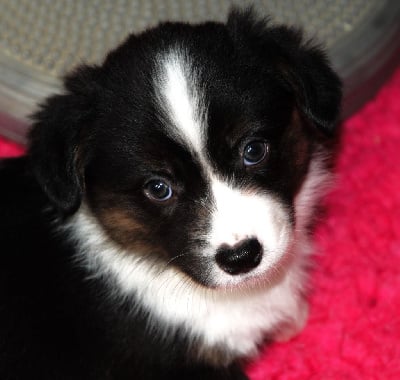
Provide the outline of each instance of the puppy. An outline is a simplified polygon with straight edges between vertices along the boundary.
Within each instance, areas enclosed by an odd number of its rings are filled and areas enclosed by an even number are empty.
[[[65,93],[49,98],[35,115],[27,156],[2,161],[0,173],[0,250],[0,379],[9,380],[247,379],[239,364],[242,358],[254,356],[265,339],[287,340],[304,326],[307,316],[306,301],[307,269],[312,251],[308,232],[314,209],[329,178],[329,157],[340,106],[341,84],[319,48],[303,41],[299,31],[281,26],[272,26],[249,11],[231,11],[226,24],[209,22],[197,25],[166,23],[138,35],[132,35],[106,58],[101,66],[82,66],[65,79]]]

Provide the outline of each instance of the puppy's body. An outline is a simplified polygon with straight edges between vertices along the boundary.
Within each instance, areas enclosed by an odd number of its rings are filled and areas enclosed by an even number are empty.
[[[318,49],[303,44],[298,32],[281,27],[269,28],[264,21],[256,21],[250,13],[231,13],[227,25],[208,23],[200,25],[166,24],[137,36],[132,36],[99,67],[83,67],[66,79],[66,93],[49,99],[36,116],[27,157],[2,162],[0,171],[1,249],[0,379],[188,379],[245,379],[236,360],[256,354],[264,338],[287,339],[304,326],[308,310],[303,299],[311,245],[307,234],[312,212],[328,177],[326,159],[340,101],[340,84]]]

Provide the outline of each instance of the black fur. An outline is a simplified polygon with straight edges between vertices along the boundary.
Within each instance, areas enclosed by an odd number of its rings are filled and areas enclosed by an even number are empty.
[[[246,379],[237,363],[218,368],[192,355],[188,339],[179,328],[171,339],[163,339],[156,329],[150,335],[147,326],[148,316],[139,304],[132,310],[132,299],[114,300],[102,277],[93,278],[76,261],[75,247],[61,227],[79,207],[83,198],[98,215],[108,208],[119,207],[155,232],[152,236],[136,235],[134,242],[120,231],[108,231],[117,242],[126,245],[159,241],[168,253],[170,245],[183,251],[200,242],[191,240],[192,199],[207,191],[207,183],[199,177],[200,167],[190,153],[165,135],[162,120],[150,81],[157,55],[175,45],[184,46],[201,70],[201,82],[207,85],[207,102],[210,106],[208,124],[208,149],[216,169],[233,180],[268,188],[290,205],[306,170],[314,142],[326,141],[334,132],[339,111],[341,93],[339,80],[329,67],[322,50],[302,41],[301,32],[284,27],[272,27],[264,20],[257,20],[251,12],[233,11],[226,24],[208,23],[195,26],[170,22],[139,35],[130,36],[121,47],[109,54],[102,66],[80,67],[65,79],[65,93],[49,98],[36,115],[27,157],[3,161],[0,166],[0,380],[40,380],[217,379]],[[176,185],[178,192],[181,185],[189,195],[178,205],[165,207],[162,211],[138,198],[143,178],[160,165],[186,181]],[[271,152],[271,171],[242,174],[230,153],[248,125],[252,134],[268,138],[276,148]],[[298,136],[290,130],[293,113],[297,108],[303,128],[299,134],[307,143],[303,159],[292,152]],[[183,259],[179,265],[189,274],[194,263]],[[144,205],[140,210],[131,205],[136,203]],[[197,278],[200,284],[208,279]],[[153,218],[158,222],[148,225]]]

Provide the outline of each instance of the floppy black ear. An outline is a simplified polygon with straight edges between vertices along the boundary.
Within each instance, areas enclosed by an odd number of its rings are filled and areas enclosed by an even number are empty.
[[[29,144],[28,155],[38,182],[52,203],[61,211],[66,214],[74,212],[80,205],[83,186],[82,158],[80,150],[85,129],[89,128],[94,112],[97,87],[95,80],[97,68],[84,66],[65,78],[64,82],[66,93],[62,95],[55,95],[46,100],[37,113],[33,115],[34,123],[29,136]]]
[[[295,49],[289,51],[288,54],[289,59],[278,64],[278,66],[284,79],[293,90],[299,107],[310,120],[326,134],[330,135],[334,133],[340,115],[342,94],[342,87],[340,79],[331,68],[328,60],[323,50],[317,46],[312,45],[312,43],[301,44],[300,42]],[[293,31],[284,30],[283,34],[287,33],[291,34]]]
[[[285,85],[294,95],[299,107],[317,127],[327,134],[333,133],[340,114],[342,91],[342,87],[340,79],[332,69],[325,53],[321,47],[309,41],[304,43],[302,32],[298,29],[281,26],[269,26],[268,18],[260,19],[256,17],[253,8],[244,11],[234,10],[230,13],[227,24],[235,40],[240,41],[241,46],[248,45],[250,49],[264,61],[266,65],[271,65],[277,70],[277,74]]]

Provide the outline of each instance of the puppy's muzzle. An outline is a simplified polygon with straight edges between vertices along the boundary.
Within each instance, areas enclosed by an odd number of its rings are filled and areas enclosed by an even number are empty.
[[[233,246],[223,245],[218,249],[215,258],[218,265],[223,271],[232,275],[242,274],[249,272],[260,264],[263,253],[263,248],[259,241],[255,238],[249,238],[251,239],[246,239],[239,242]]]

